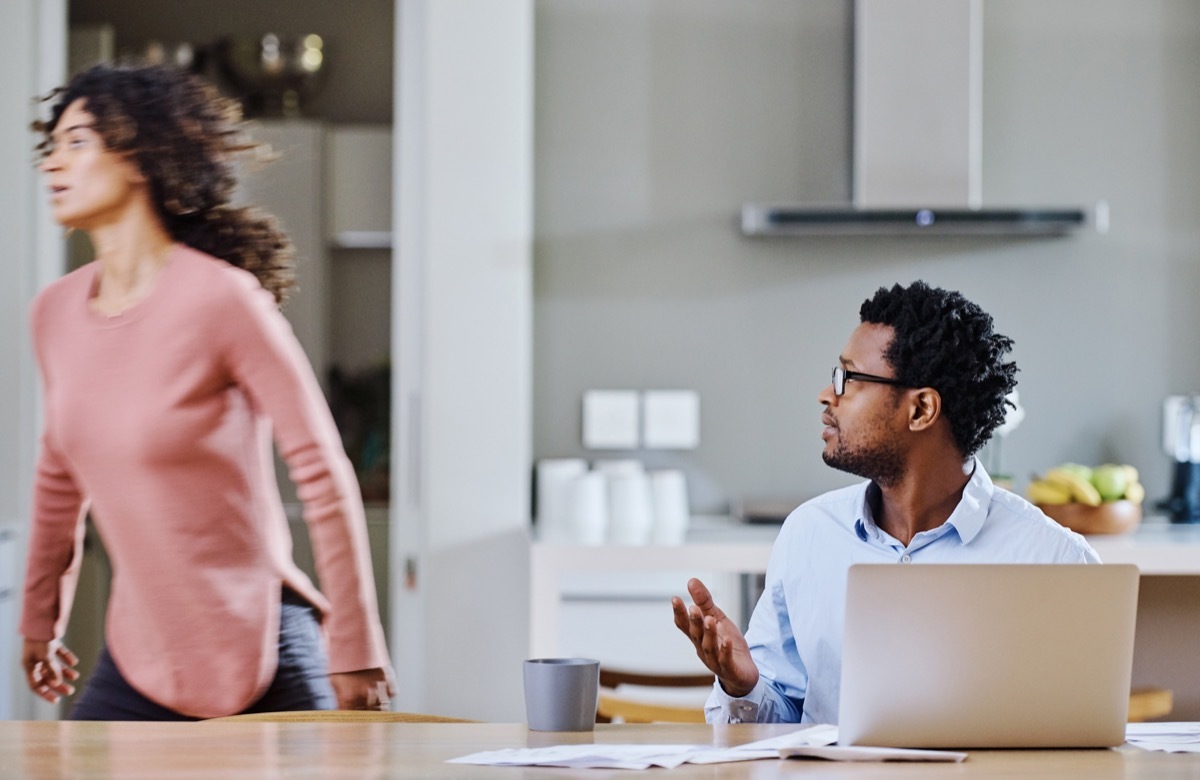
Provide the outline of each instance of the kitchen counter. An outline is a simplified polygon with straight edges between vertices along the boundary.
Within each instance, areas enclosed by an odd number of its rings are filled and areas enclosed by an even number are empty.
[[[1143,575],[1200,575],[1200,525],[1172,524],[1163,516],[1150,516],[1145,519],[1133,533],[1127,534],[1086,537],[1104,563],[1132,563],[1138,566]]]
[[[1134,666],[1134,686],[1172,687],[1177,705],[1171,719],[1200,720],[1200,669],[1194,662],[1194,636],[1200,634],[1200,525],[1176,525],[1159,516],[1148,516],[1132,534],[1087,537],[1105,563],[1131,563],[1138,566],[1142,575]],[[558,654],[564,572],[722,572],[734,574],[757,574],[764,571],[779,526],[740,524],[727,517],[695,517],[684,544],[672,546],[582,545],[533,541],[531,552],[530,648],[533,657],[550,657]]]
[[[771,547],[779,529],[777,525],[750,525],[738,523],[727,517],[705,516],[693,518],[685,544],[632,546],[611,544],[591,545],[534,541],[531,556],[531,646],[534,653],[551,652],[555,646],[558,605],[561,591],[560,575],[570,571],[708,571],[757,574],[764,571]],[[1105,563],[1133,563],[1147,576],[1200,576],[1200,525],[1173,525],[1160,517],[1149,517],[1131,534],[1087,537],[1089,542]]]
[[[591,545],[533,540],[534,555],[550,570],[652,570],[698,568],[743,573],[763,572],[770,549],[779,531],[779,526],[770,524],[744,524],[724,516],[699,516],[693,518],[684,544],[634,546],[615,544]],[[1150,516],[1131,534],[1088,536],[1087,540],[1105,563],[1134,563],[1146,575],[1200,575],[1200,525],[1181,525],[1169,523],[1163,516]]]

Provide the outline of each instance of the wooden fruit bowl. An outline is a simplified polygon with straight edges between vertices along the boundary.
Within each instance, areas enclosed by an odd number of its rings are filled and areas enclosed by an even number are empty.
[[[1039,508],[1048,516],[1064,526],[1081,534],[1088,535],[1118,534],[1132,532],[1140,522],[1142,515],[1142,503],[1125,500],[1117,500],[1094,506],[1079,503],[1057,504],[1059,505],[1038,504]]]

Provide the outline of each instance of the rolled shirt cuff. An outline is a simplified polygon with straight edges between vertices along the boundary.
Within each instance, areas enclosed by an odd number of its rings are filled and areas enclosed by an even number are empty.
[[[706,721],[711,724],[730,723],[744,723],[767,722],[772,708],[768,705],[767,686],[761,675],[753,690],[743,697],[733,697],[726,693],[721,686],[720,682],[716,681],[705,706]]]

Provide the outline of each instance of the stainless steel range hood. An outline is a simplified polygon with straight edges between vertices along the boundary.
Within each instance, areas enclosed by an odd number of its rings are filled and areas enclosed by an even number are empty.
[[[1058,208],[1005,208],[983,209],[947,208],[858,208],[850,207],[747,204],[743,207],[741,225],[743,234],[750,236],[863,235],[892,235],[1023,236],[1058,236],[1087,225],[1088,217],[1082,209]]]
[[[1107,228],[1107,208],[1101,203],[1093,216],[1080,207],[981,207],[982,19],[981,0],[855,0],[852,204],[747,204],[742,209],[741,230],[747,236],[854,235],[971,235],[1060,236],[1093,222],[1100,230]]]

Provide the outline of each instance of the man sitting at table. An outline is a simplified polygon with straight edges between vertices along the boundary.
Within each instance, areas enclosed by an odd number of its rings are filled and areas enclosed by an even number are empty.
[[[1083,537],[1060,526],[1027,501],[994,485],[975,455],[1006,417],[1006,396],[1015,388],[1016,363],[1003,361],[1013,341],[993,331],[992,317],[958,293],[916,282],[908,287],[881,288],[860,307],[861,324],[853,331],[828,384],[817,397],[823,406],[823,460],[830,466],[866,478],[865,482],[821,495],[794,509],[781,528],[768,561],[764,592],[753,613],[745,636],[713,601],[706,587],[696,578],[687,583],[693,606],[673,598],[674,622],[691,639],[700,658],[718,679],[705,707],[708,722],[788,722],[837,723],[847,571],[853,563],[1029,563],[1100,562]]]

